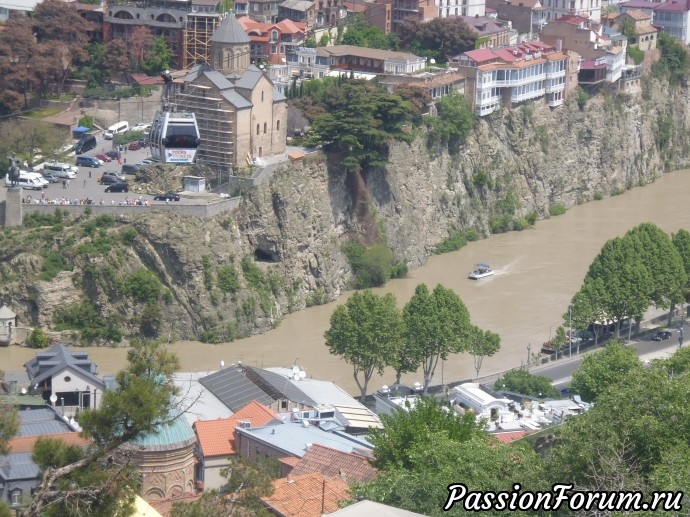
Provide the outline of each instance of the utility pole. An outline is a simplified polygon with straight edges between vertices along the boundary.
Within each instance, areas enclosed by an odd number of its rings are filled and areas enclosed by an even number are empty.
[[[527,361],[528,369],[531,361],[531,342],[529,342],[527,348]]]
[[[569,305],[568,310],[569,308],[569,329],[568,333],[569,347],[569,358],[573,357],[572,356],[572,305]]]
[[[683,328],[681,325],[679,332],[679,344],[678,348],[680,349],[682,347],[683,341]]]

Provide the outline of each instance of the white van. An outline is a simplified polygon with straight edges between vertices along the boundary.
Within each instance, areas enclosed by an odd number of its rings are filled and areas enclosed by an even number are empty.
[[[48,180],[43,177],[41,173],[35,172],[31,172],[22,171],[20,174],[20,181],[23,177],[35,181],[42,185],[42,188],[46,188],[49,184]]]
[[[45,163],[43,169],[45,173],[49,173],[59,178],[73,179],[77,176],[74,170],[76,167],[67,164],[54,162],[56,163]]]
[[[44,184],[37,179],[32,177],[27,176],[28,173],[21,171],[17,186],[26,189],[41,190],[44,188]],[[12,184],[8,174],[5,177],[5,183],[8,188]],[[42,178],[41,179],[47,184],[48,182]]]
[[[104,133],[104,137],[106,140],[110,140],[114,138],[114,135],[119,134],[125,132],[129,130],[129,125],[127,121],[121,121],[107,128],[107,129]]]

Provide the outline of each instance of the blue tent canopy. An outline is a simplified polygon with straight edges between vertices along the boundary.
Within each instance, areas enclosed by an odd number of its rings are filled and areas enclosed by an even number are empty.
[[[83,126],[79,126],[73,129],[74,134],[75,133],[79,133],[82,134],[87,132],[91,129],[90,128]]]

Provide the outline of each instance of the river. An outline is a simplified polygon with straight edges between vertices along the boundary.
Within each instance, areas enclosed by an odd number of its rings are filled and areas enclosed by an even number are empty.
[[[455,290],[468,307],[473,323],[501,335],[501,350],[493,357],[485,359],[481,374],[490,374],[518,366],[528,358],[528,343],[536,352],[561,323],[572,296],[580,286],[589,265],[606,241],[643,222],[652,221],[668,233],[683,228],[690,229],[690,170],[665,174],[653,184],[628,191],[621,195],[573,207],[563,215],[538,222],[533,229],[497,235],[468,245],[459,251],[430,258],[426,265],[410,272],[408,278],[392,281],[375,292],[394,294],[401,306],[408,301],[418,283],[426,283],[431,288],[440,283]],[[266,367],[291,365],[296,361],[311,377],[332,380],[351,393],[358,394],[350,366],[329,354],[322,338],[334,307],[347,299],[347,293],[334,303],[310,308],[286,316],[276,330],[226,344],[210,345],[197,342],[177,342],[169,347],[179,355],[184,371],[205,371],[218,369],[221,359],[228,365],[235,362]],[[432,383],[448,382],[472,377],[474,373],[471,355],[454,356],[438,367]],[[100,374],[113,373],[126,365],[124,348],[88,348],[89,355],[99,366]],[[23,363],[34,356],[35,351],[18,347],[0,349],[0,369],[20,370]],[[467,275],[475,262],[487,262],[495,269],[497,275],[480,281],[467,280]],[[394,380],[394,375],[387,371],[383,378],[373,377],[369,388],[370,392]],[[403,382],[422,381],[421,374],[403,376]]]

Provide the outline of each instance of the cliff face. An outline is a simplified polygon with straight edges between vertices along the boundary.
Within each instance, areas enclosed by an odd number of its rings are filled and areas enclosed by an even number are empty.
[[[155,304],[161,308],[156,333],[181,338],[224,340],[266,330],[277,324],[282,314],[337,297],[351,281],[351,269],[341,250],[345,237],[360,232],[344,175],[320,159],[277,172],[269,182],[247,193],[237,213],[205,221],[159,214],[137,220],[124,215],[97,234],[82,231],[80,222],[48,236],[40,247],[32,246],[29,230],[13,230],[0,241],[0,295],[26,323],[51,326],[58,311],[86,297],[101,315],[112,319],[125,333],[137,331],[146,304],[131,286],[132,273],[143,268],[155,271],[162,290]],[[363,173],[377,218],[395,255],[413,267],[420,265],[452,231],[474,228],[485,234],[500,227],[509,227],[533,211],[541,218],[549,215],[549,207],[559,202],[567,207],[653,181],[663,172],[687,166],[690,149],[690,139],[686,136],[690,118],[689,91],[670,91],[654,83],[645,83],[642,97],[604,94],[591,98],[582,108],[572,100],[554,111],[538,102],[513,110],[504,110],[478,122],[466,145],[451,152],[429,152],[422,136],[412,144],[393,143],[387,168]],[[39,280],[48,249],[63,251],[69,267],[49,281]],[[92,253],[77,252],[77,246],[93,242],[95,235],[105,235],[118,244]]]

